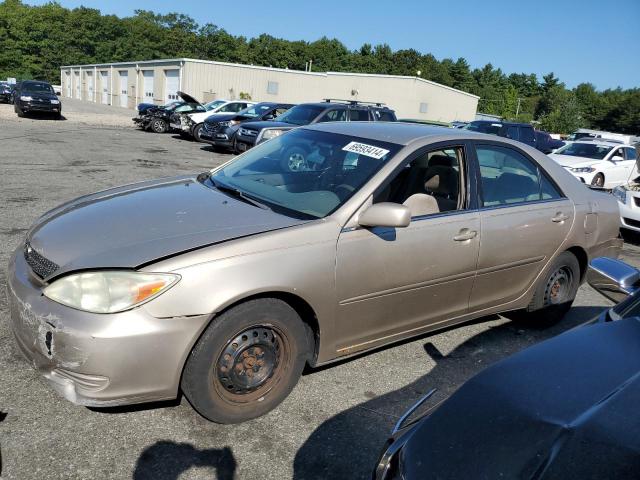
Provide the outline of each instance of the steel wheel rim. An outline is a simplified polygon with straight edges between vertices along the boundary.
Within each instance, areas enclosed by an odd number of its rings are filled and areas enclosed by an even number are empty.
[[[225,345],[214,366],[214,385],[224,399],[232,403],[245,403],[257,400],[267,394],[280,380],[285,372],[289,356],[288,340],[284,334],[273,326],[261,325],[247,328],[239,333]]]
[[[556,305],[564,303],[568,301],[572,282],[572,273],[568,267],[561,267],[550,276],[546,286],[545,297],[545,305]]]

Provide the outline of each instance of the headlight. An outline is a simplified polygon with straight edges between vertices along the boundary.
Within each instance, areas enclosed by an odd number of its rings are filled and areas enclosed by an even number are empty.
[[[287,130],[275,129],[265,129],[262,133],[260,141],[265,141],[279,136]]]
[[[626,190],[622,186],[618,186],[613,189],[612,193],[621,203],[626,204]]]
[[[222,127],[227,127],[232,125],[232,122],[230,121],[221,121],[223,122],[219,122],[219,126]]]
[[[20,100],[23,101],[32,101],[32,97],[30,96],[20,96]]]
[[[54,105],[60,104],[60,101],[56,99],[54,99],[49,102]]]
[[[98,271],[73,274],[55,281],[42,291],[45,296],[58,303],[81,310],[94,313],[113,313],[123,311],[147,301],[159,295],[179,281],[180,275],[161,273],[152,273],[117,271]]]
[[[578,167],[577,168],[573,168],[569,169],[573,172],[578,173],[591,173],[595,171],[597,169],[590,167]]]

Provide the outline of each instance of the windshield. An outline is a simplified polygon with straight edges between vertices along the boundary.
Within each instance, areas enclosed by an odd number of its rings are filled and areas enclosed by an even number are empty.
[[[291,108],[276,118],[277,121],[298,125],[307,125],[321,113],[324,109],[323,107],[314,105],[299,105]]]
[[[23,91],[27,92],[44,93],[54,93],[53,89],[50,84],[44,83],[28,83],[23,85]]]
[[[225,100],[215,100],[213,101],[208,103],[204,105],[206,111],[209,111],[214,109],[228,102],[224,101]]]
[[[273,108],[273,104],[257,104],[247,108],[238,112],[238,115],[253,118],[260,116]]]
[[[322,218],[330,214],[342,205],[356,192],[400,149],[400,145],[330,133],[301,129],[296,129],[257,146],[233,160],[215,172],[205,182],[209,186],[237,190],[250,199],[256,200],[280,213],[297,218]]]
[[[611,151],[613,147],[609,146],[590,143],[583,143],[577,142],[562,147],[554,152],[555,154],[589,158],[598,160],[602,159]]]
[[[477,132],[489,134],[493,134],[497,135],[503,125],[499,123],[479,122],[472,122],[467,125],[463,127],[464,129]]]

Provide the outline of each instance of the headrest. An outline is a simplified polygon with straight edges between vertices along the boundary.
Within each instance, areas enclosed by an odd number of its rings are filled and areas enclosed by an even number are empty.
[[[454,167],[457,162],[456,159],[444,154],[435,154],[430,157],[429,162],[429,167],[442,166],[450,167]]]
[[[425,178],[425,182],[424,187],[426,192],[438,194],[453,194],[457,193],[457,172],[451,168],[441,166],[430,168]]]

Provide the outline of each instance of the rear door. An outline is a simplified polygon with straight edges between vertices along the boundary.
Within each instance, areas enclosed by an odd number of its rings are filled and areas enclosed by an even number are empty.
[[[477,274],[470,300],[470,312],[502,304],[515,299],[524,293],[532,284],[538,274],[556,252],[569,233],[574,217],[573,203],[566,197],[537,163],[517,147],[485,141],[475,143],[475,157],[478,169],[480,218],[482,240],[479,252]]]

